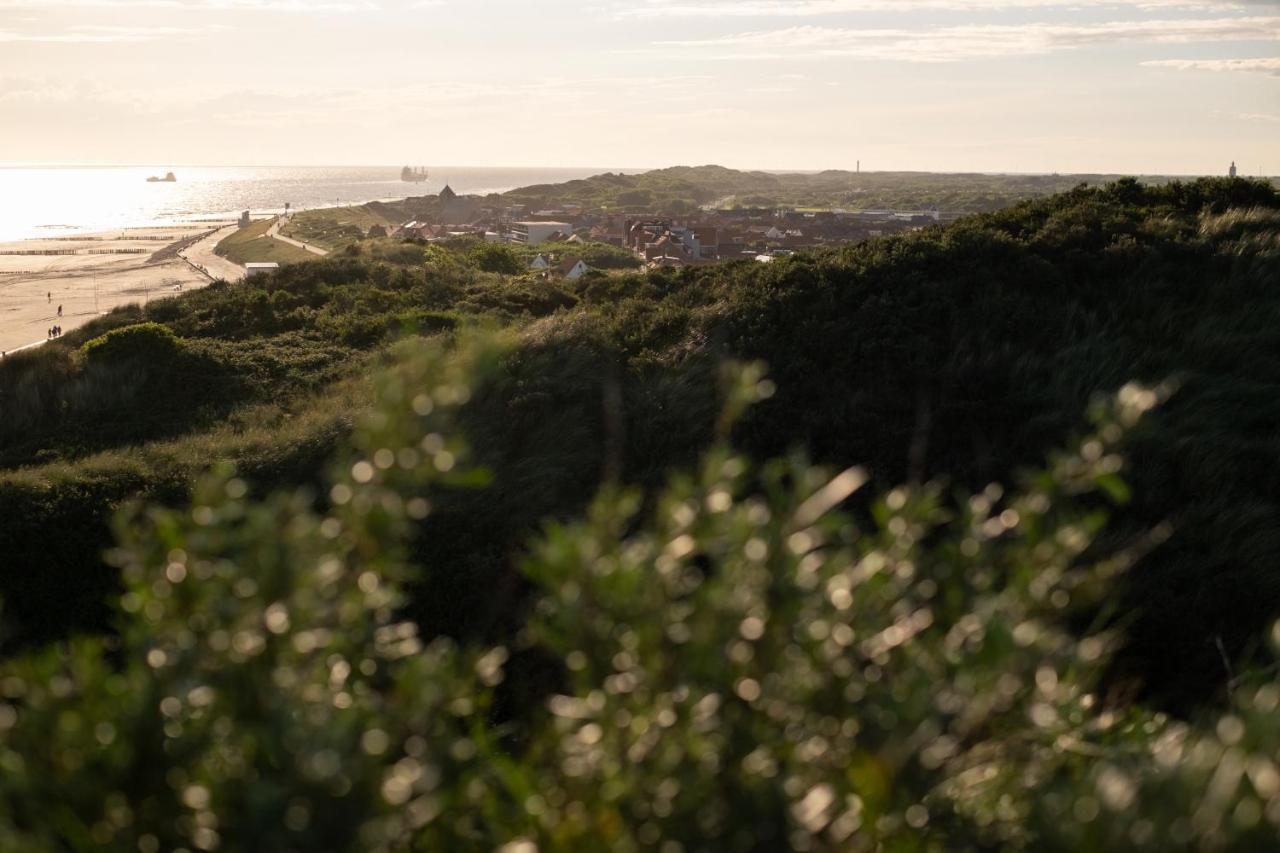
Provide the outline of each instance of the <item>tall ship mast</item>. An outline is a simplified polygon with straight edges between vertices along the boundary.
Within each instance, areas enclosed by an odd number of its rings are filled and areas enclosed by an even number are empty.
[[[426,168],[413,168],[409,166],[405,166],[402,170],[401,175],[401,180],[406,182],[421,183],[427,181],[428,177],[428,172]]]

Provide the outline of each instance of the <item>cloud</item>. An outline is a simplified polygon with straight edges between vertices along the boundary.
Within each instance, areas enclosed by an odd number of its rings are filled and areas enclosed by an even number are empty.
[[[1247,72],[1268,74],[1274,76],[1280,76],[1280,58],[1256,58],[1249,59],[1190,60],[1186,59],[1159,60],[1143,62],[1143,66],[1173,68],[1179,70],[1191,70],[1221,72]]]
[[[73,26],[61,32],[51,33],[28,33],[0,30],[0,43],[30,42],[36,43],[82,44],[134,43],[197,36],[216,28],[198,28],[99,26]]]
[[[1122,21],[1096,24],[1066,25],[1037,23],[1018,25],[969,25],[916,30],[797,26],[784,29],[748,32],[702,40],[677,40],[654,42],[657,47],[702,53],[718,59],[768,59],[793,58],[799,55],[929,63],[1035,55],[1115,43],[1182,44],[1200,42],[1280,40],[1280,17]]]
[[[58,7],[67,8],[119,10],[128,9],[279,12],[284,13],[351,12],[376,10],[380,7],[372,0],[285,0],[0,0],[0,9],[20,9],[45,10]]]
[[[1239,10],[1251,5],[1262,6],[1274,0],[648,0],[626,4],[615,9],[618,17],[687,18],[811,17],[861,12],[965,11],[1032,9],[1136,8],[1143,10]]]

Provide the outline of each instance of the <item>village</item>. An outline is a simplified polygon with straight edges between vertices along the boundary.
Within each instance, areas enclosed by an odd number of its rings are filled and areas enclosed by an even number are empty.
[[[534,255],[528,264],[531,271],[577,279],[591,268],[572,252],[573,245],[604,244],[633,253],[638,268],[676,268],[736,260],[764,262],[802,250],[853,244],[884,235],[920,229],[956,219],[960,214],[947,214],[935,208],[911,211],[881,210],[808,210],[730,207],[701,209],[696,214],[675,216],[656,211],[646,213],[587,210],[574,204],[531,210],[520,204],[495,204],[496,197],[460,196],[447,186],[438,195],[405,200],[422,211],[421,217],[393,227],[372,225],[365,236],[421,241],[429,243],[469,238],[527,246],[549,245],[557,250]]]

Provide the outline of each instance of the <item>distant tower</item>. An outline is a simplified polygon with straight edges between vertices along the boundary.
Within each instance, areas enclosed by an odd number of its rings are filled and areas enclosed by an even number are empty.
[[[1236,178],[1238,173],[1237,167],[1234,161],[1233,161],[1230,167],[1229,172],[1229,178]]]
[[[857,163],[857,174],[860,174],[860,160],[858,160]]]

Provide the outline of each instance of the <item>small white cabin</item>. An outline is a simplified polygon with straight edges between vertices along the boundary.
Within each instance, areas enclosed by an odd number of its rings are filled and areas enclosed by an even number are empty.
[[[273,273],[279,270],[279,264],[274,262],[255,262],[245,264],[246,273],[245,280],[250,279],[260,275],[265,275]]]
[[[545,255],[539,254],[529,263],[529,269],[534,270],[547,270],[551,265]]]

